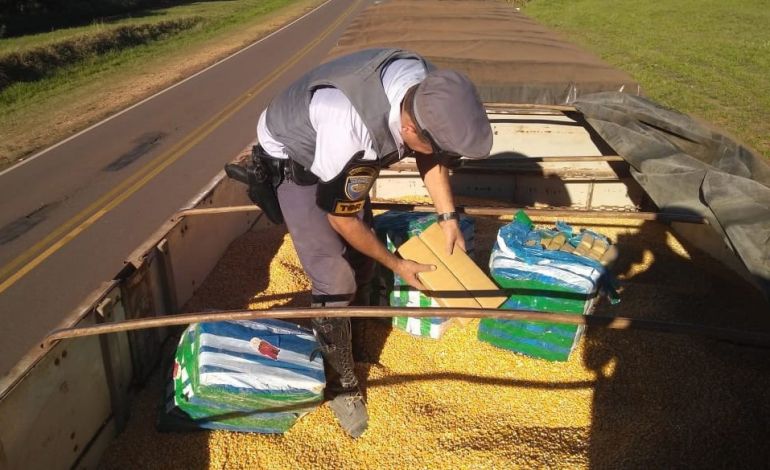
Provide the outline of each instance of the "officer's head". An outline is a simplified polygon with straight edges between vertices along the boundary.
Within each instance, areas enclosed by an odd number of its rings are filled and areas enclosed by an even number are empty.
[[[451,70],[438,70],[428,74],[425,80],[409,89],[402,102],[402,119],[401,134],[405,143],[410,149],[423,154],[432,154],[446,156],[464,156],[470,158],[484,158],[489,155],[492,145],[492,130],[475,86],[465,75]]]

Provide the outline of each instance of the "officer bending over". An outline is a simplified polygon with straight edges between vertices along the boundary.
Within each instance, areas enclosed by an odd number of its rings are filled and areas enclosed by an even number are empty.
[[[367,49],[339,58],[313,69],[276,97],[258,119],[257,131],[258,140],[248,172],[250,196],[274,223],[286,223],[302,265],[312,282],[312,305],[317,308],[367,304],[376,260],[418,289],[425,290],[416,275],[434,267],[399,258],[388,251],[371,230],[372,215],[367,194],[381,170],[413,151],[419,171],[437,210],[449,253],[456,247],[465,250],[449,185],[447,161],[461,157],[487,158],[492,144],[492,130],[475,88],[465,75],[449,70],[437,70],[418,54],[398,49]],[[358,438],[367,428],[368,416],[353,365],[350,318],[320,318],[312,320],[325,360],[339,377],[329,379],[328,392],[333,395],[330,405],[346,433]],[[230,176],[239,172],[228,166]],[[242,169],[239,180],[246,178]]]

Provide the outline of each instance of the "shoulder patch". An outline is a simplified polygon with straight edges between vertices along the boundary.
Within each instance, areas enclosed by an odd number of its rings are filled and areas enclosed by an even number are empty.
[[[375,180],[378,175],[377,169],[369,166],[365,166],[352,169],[346,177],[346,181],[344,186],[345,194],[350,200],[358,200],[364,198],[369,191]]]

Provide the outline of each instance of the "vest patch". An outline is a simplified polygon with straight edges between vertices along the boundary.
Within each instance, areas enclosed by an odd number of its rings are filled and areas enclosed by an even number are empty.
[[[351,170],[346,178],[345,187],[345,195],[351,200],[358,200],[365,197],[368,193],[375,180],[378,175],[377,169],[370,167],[359,167]]]
[[[335,206],[333,213],[333,215],[351,215],[356,214],[364,208],[365,201],[353,202],[348,202],[338,201]]]

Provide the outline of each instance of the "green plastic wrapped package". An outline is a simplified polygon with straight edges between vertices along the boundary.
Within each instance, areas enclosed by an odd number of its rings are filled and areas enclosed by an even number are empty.
[[[580,234],[575,234],[568,225],[558,222],[555,230],[536,230],[526,215],[520,211],[514,218],[513,222],[501,228],[490,258],[490,273],[497,284],[508,292],[509,298],[500,308],[505,309],[582,314],[590,313],[599,288],[609,276],[604,266],[594,260],[563,250],[558,251],[543,249],[542,237],[554,237],[561,234],[566,243],[577,243]],[[555,361],[566,361],[582,335],[582,326],[551,323],[487,318],[481,320],[478,332],[479,339],[499,347],[535,357]]]
[[[322,402],[325,382],[322,358],[312,353],[319,347],[311,331],[280,320],[262,320],[207,323],[191,325],[182,335],[176,351],[172,379],[164,394],[165,414],[159,422],[161,429],[201,428],[263,433],[282,433],[289,429],[297,420]]]

